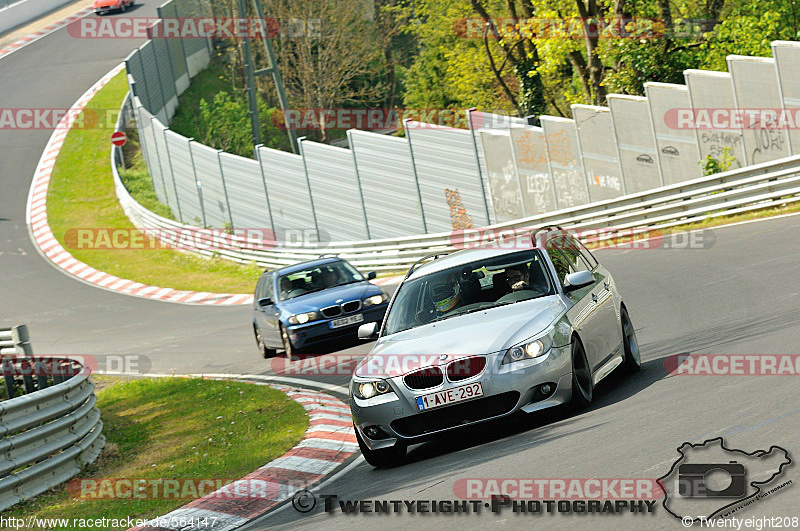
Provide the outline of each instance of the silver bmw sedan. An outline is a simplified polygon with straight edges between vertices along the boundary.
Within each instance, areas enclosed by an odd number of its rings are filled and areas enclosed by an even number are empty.
[[[360,448],[367,462],[377,467],[401,464],[408,446],[469,425],[521,411],[532,413],[564,404],[581,409],[591,404],[594,386],[615,369],[634,371],[642,364],[634,328],[611,275],[579,241],[563,230],[546,230],[505,243],[424,259],[410,269],[392,298],[384,322],[361,325],[359,338],[377,340],[369,355],[355,369],[350,385],[350,405]]]

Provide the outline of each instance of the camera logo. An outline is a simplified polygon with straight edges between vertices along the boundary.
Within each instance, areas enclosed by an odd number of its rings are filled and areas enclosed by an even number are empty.
[[[678,469],[679,479],[679,495],[683,497],[696,498],[710,497],[725,498],[742,498],[746,492],[746,468],[734,460],[726,464],[681,464]]]
[[[658,480],[664,492],[662,503],[665,510],[677,518],[687,527],[707,519],[726,517],[735,512],[748,509],[766,496],[775,495],[792,482],[785,478],[785,469],[792,461],[786,449],[773,445],[767,450],[760,449],[750,452],[726,447],[722,438],[714,438],[698,444],[686,442],[676,449],[680,457],[673,463],[669,472]]]

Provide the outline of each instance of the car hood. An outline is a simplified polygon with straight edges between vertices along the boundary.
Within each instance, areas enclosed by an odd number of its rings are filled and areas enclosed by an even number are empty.
[[[280,307],[293,314],[314,311],[318,310],[325,307],[353,300],[363,299],[367,297],[381,293],[381,289],[367,281],[339,286],[321,291],[299,296],[288,300],[279,302]]]
[[[426,360],[441,355],[449,355],[450,359],[479,354],[488,354],[504,350],[543,331],[567,309],[564,303],[556,296],[549,296],[451,318],[421,326],[382,338],[377,342],[369,356],[363,360],[356,372],[362,375],[361,368],[373,358],[387,358],[395,356],[416,356],[416,360],[422,365],[429,365]],[[374,362],[387,366],[380,359]]]
[[[116,6],[119,2],[119,0],[94,0],[94,4],[93,6],[94,8],[105,7],[111,7]]]

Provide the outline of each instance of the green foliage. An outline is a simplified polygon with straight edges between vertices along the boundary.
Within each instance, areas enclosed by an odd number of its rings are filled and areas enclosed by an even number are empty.
[[[702,167],[703,175],[710,175],[722,172],[728,171],[736,160],[736,158],[732,153],[732,149],[729,147],[723,147],[720,159],[717,159],[708,154],[700,163]]]
[[[248,102],[243,98],[235,99],[228,93],[223,91],[216,94],[211,103],[204,99],[199,101],[199,113],[196,133],[198,141],[224,151],[246,157],[253,157],[253,141]],[[278,129],[273,119],[279,120],[278,124],[282,123],[282,114],[273,108],[269,108],[264,101],[259,100],[259,118],[263,144],[279,149],[288,149],[288,140],[284,132]]]

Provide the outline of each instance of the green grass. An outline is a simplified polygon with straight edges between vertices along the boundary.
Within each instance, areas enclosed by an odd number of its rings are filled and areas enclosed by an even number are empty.
[[[69,229],[92,228],[111,228],[134,229],[133,225],[122,210],[115,192],[112,173],[109,166],[110,130],[103,128],[72,129],[68,134],[53,169],[47,201],[48,220],[54,235],[74,257],[99,270],[141,283],[183,290],[234,293],[251,293],[261,271],[255,264],[243,265],[220,259],[207,259],[171,249],[120,250],[116,249],[75,249],[65,245],[64,236]],[[132,164],[131,171],[126,173],[126,179],[136,198],[145,206],[163,214],[169,214],[167,207],[158,204],[140,155],[127,151]],[[105,109],[115,109],[119,107],[128,89],[124,70],[108,83],[88,104],[102,115]]]
[[[222,478],[233,480],[244,476],[283,454],[301,439],[308,426],[308,419],[303,408],[281,392],[265,386],[234,382],[179,378],[126,380],[112,377],[92,377],[98,385],[98,407],[102,414],[107,445],[98,461],[84,470],[77,478],[180,479],[201,479]],[[152,518],[163,515],[191,501],[183,499],[80,499],[80,490],[70,493],[62,486],[12,508],[3,516],[53,518]]]

